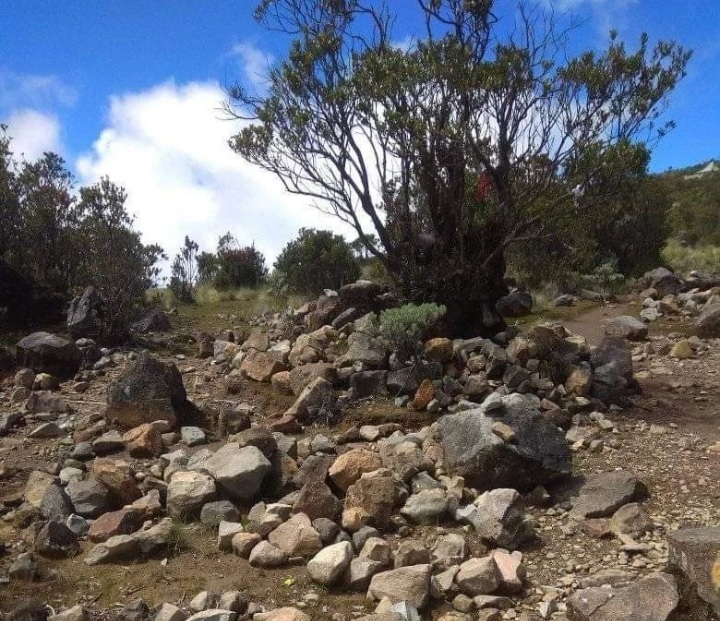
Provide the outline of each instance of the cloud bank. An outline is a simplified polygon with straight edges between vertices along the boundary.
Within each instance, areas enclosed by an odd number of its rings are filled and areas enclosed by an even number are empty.
[[[89,150],[75,162],[81,184],[89,184],[106,175],[125,188],[128,194],[127,208],[136,218],[136,227],[142,232],[145,243],[159,243],[171,257],[177,252],[186,234],[199,243],[202,250],[214,250],[219,236],[229,231],[244,245],[254,243],[271,265],[283,246],[296,236],[300,227],[331,229],[353,239],[353,234],[337,220],[314,209],[308,199],[288,194],[275,176],[245,162],[228,147],[227,140],[241,128],[241,121],[228,121],[221,107],[225,95],[219,84],[212,82],[195,82],[181,85],[169,81],[144,91],[119,95],[111,97],[105,128]]]

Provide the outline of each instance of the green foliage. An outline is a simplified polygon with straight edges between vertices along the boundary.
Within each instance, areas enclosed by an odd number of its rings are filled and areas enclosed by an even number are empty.
[[[662,257],[664,261],[678,273],[686,274],[692,270],[697,270],[701,272],[713,274],[720,272],[720,245],[687,245],[676,239],[670,239],[662,252]]]
[[[410,303],[403,306],[382,311],[380,315],[380,336],[392,349],[396,350],[401,358],[407,360],[410,356],[419,354],[422,349],[422,344],[428,332],[446,313],[447,307],[433,303],[425,303],[418,305]]]
[[[620,198],[644,176],[649,150],[674,124],[663,121],[669,95],[684,75],[691,54],[674,42],[660,41],[653,47],[644,34],[632,50],[612,33],[604,49],[574,52],[573,30],[541,2],[520,3],[513,29],[497,18],[492,1],[442,0],[415,3],[415,14],[372,0],[262,0],[255,14],[263,25],[292,36],[287,55],[272,69],[261,94],[238,87],[230,89],[229,111],[250,120],[231,141],[231,147],[245,159],[277,175],[288,190],[307,197],[354,228],[370,254],[380,258],[407,300],[443,302],[449,310],[445,321],[458,333],[490,332],[502,326],[494,304],[504,293],[505,253],[512,245],[563,237],[566,232],[613,220]],[[412,46],[394,46],[399,23],[422,25],[412,33]],[[622,263],[635,260],[630,247],[601,249],[600,256],[613,253]],[[619,232],[600,225],[597,232],[600,247],[616,240]],[[376,231],[374,241],[362,227],[369,220]],[[474,191],[481,179],[488,180],[488,192]]]
[[[298,237],[285,246],[274,265],[275,273],[272,284],[273,288],[283,287],[287,292],[310,295],[317,295],[327,288],[334,289],[358,279],[361,273],[360,266],[343,237],[327,231],[302,228],[299,232]]]
[[[197,281],[198,270],[197,265],[198,244],[185,235],[184,244],[174,259],[171,268],[171,277],[169,283],[169,287],[178,301],[189,303],[194,301]]]
[[[625,276],[617,271],[617,260],[608,260],[596,267],[593,272],[585,277],[587,287],[597,291],[605,295],[613,295],[619,293],[625,282]]]
[[[253,246],[240,247],[236,239],[229,232],[219,239],[216,257],[217,270],[214,276],[213,282],[218,289],[226,289],[242,287],[255,287],[260,285],[265,281],[268,272],[263,254]]]
[[[94,185],[82,187],[75,193],[74,180],[60,156],[47,152],[35,162],[13,160],[11,139],[6,135],[4,126],[0,126],[0,259],[13,266],[39,288],[66,299],[88,286],[94,286],[102,299],[104,307],[100,338],[105,341],[116,341],[126,337],[128,327],[144,300],[145,291],[155,284],[158,274],[156,263],[163,255],[159,246],[143,244],[139,233],[133,229],[133,218],[127,213],[125,205],[127,196],[124,190],[105,177]]]

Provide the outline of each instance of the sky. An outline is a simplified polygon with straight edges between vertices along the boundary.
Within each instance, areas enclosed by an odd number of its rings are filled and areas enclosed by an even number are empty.
[[[243,245],[254,243],[271,263],[301,227],[332,229],[352,240],[356,236],[336,220],[315,210],[307,199],[286,193],[278,179],[248,164],[230,150],[226,140],[240,129],[240,122],[229,120],[222,110],[226,86],[236,82],[261,85],[267,68],[283,56],[288,40],[261,27],[251,19],[256,0],[0,0],[0,122],[7,124],[16,156],[32,160],[49,150],[60,154],[80,185],[91,184],[106,175],[128,191],[127,205],[146,243],[159,243],[172,257],[188,234],[204,250],[214,250],[218,237],[229,230]],[[673,94],[668,115],[678,126],[654,151],[650,168],[654,172],[696,164],[720,155],[720,10],[720,0],[541,0],[559,13],[574,12],[581,24],[572,37],[579,49],[601,49],[612,27],[631,45],[644,30],[652,40],[672,39],[695,51],[686,77]],[[416,0],[390,0],[399,17],[396,35],[399,43],[412,33]],[[501,13],[516,4],[510,0],[497,0]]]

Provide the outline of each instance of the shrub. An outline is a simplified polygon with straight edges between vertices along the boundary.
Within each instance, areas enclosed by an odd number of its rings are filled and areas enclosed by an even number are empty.
[[[380,317],[380,334],[382,339],[392,348],[398,352],[398,356],[403,360],[407,360],[412,356],[420,353],[424,339],[428,332],[446,312],[446,307],[432,303],[426,303],[418,305],[410,303],[403,306],[382,311]]]
[[[275,263],[275,271],[281,275],[276,278],[281,278],[288,292],[311,295],[317,295],[327,288],[337,289],[344,284],[357,280],[361,273],[360,266],[343,237],[330,232],[303,228],[296,239],[286,245]]]
[[[668,264],[676,271],[682,273],[686,273],[692,270],[696,270],[707,273],[717,273],[720,268],[720,246],[708,244],[706,245],[686,245],[676,239],[670,239],[663,250],[662,255],[663,260]]]
[[[179,302],[193,302],[195,298],[195,289],[197,282],[197,264],[198,244],[185,235],[184,244],[180,251],[175,257],[171,267],[171,275],[169,287]]]

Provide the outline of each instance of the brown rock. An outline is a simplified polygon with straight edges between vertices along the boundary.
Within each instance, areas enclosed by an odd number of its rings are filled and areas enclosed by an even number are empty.
[[[426,360],[436,362],[445,363],[451,360],[453,356],[453,344],[451,340],[447,338],[440,337],[428,340],[424,346],[424,356]]]
[[[345,513],[352,509],[359,509],[361,513],[367,515],[372,523],[379,528],[386,528],[389,524],[393,513],[393,509],[398,500],[398,491],[391,470],[380,470],[375,472],[362,475],[360,479],[348,488],[344,506]]]
[[[318,377],[321,377],[333,385],[337,378],[337,372],[335,368],[332,364],[325,362],[316,362],[298,366],[291,370],[289,379],[292,393],[297,396],[302,392],[305,387]]]
[[[272,531],[268,537],[268,541],[283,552],[289,557],[311,557],[321,550],[323,546],[320,535],[312,525],[309,517],[302,513],[298,513]]]
[[[280,371],[274,374],[273,374],[270,380],[273,390],[279,394],[284,395],[292,395],[293,392],[290,381],[290,371]]]
[[[305,484],[301,489],[293,506],[293,512],[300,513],[306,514],[312,521],[318,518],[327,518],[333,521],[340,512],[341,504],[339,500],[335,497],[330,489],[324,482],[317,481]]]
[[[432,381],[428,379],[424,379],[417,390],[413,399],[409,405],[409,408],[415,411],[423,411],[435,396],[435,390]]]
[[[268,420],[267,426],[269,431],[276,432],[294,434],[302,432],[302,427],[295,417],[290,415],[285,415],[281,417],[273,420]]]
[[[241,364],[240,371],[247,377],[259,382],[270,382],[273,375],[278,372],[286,370],[283,364],[277,360],[272,358],[265,353],[251,348],[246,354]]]
[[[136,485],[135,480],[130,467],[126,462],[107,458],[98,458],[92,463],[90,472],[100,482],[107,487],[113,497],[118,503],[123,505],[131,503],[142,496],[141,492]]]
[[[154,425],[150,423],[146,423],[130,430],[123,434],[122,438],[130,455],[137,458],[155,458],[160,456],[164,449],[161,434]]]
[[[111,537],[117,535],[128,535],[136,531],[142,526],[143,520],[143,516],[137,511],[131,508],[123,508],[123,509],[106,513],[93,521],[88,532],[88,536],[89,540],[95,543],[100,543],[105,541]]]
[[[565,383],[565,387],[568,393],[577,396],[587,396],[589,393],[592,381],[592,374],[590,370],[580,367],[574,366],[571,370]]]
[[[382,467],[381,457],[375,452],[363,449],[353,449],[340,455],[331,466],[328,473],[333,482],[343,491],[347,491],[349,487],[359,480],[362,474],[377,470]]]

